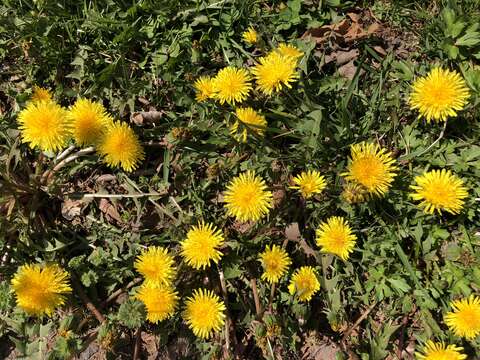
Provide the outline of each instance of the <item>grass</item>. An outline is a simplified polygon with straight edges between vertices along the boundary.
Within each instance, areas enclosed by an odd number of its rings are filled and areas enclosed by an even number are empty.
[[[107,358],[132,358],[138,333],[143,334],[143,353],[177,354],[186,358],[312,358],[329,344],[336,344],[337,358],[386,359],[411,358],[428,338],[459,345],[473,360],[479,356],[480,340],[466,340],[454,335],[442,322],[451,300],[480,293],[478,209],[480,171],[479,123],[480,57],[477,1],[284,1],[82,1],[6,1],[0,7],[0,247],[1,253],[0,320],[1,351],[25,358],[68,358],[96,345]],[[197,340],[178,312],[170,319],[155,326],[147,322],[140,302],[131,300],[139,281],[132,262],[144,246],[163,245],[176,255],[189,227],[202,218],[222,228],[226,241],[220,266],[224,274],[230,323],[228,350],[224,330],[209,341]],[[52,166],[52,154],[42,154],[21,143],[16,119],[36,84],[52,89],[61,105],[69,106],[80,96],[100,100],[115,118],[129,122],[134,112],[160,110],[161,118],[132,125],[145,147],[146,159],[133,174],[110,169],[93,154],[84,155],[57,171],[48,186],[40,184],[41,175]],[[247,143],[235,142],[226,124],[234,119],[232,108],[212,102],[197,104],[192,82],[200,75],[213,75],[226,65],[252,65],[259,56],[281,42],[293,43],[306,53],[299,65],[301,79],[289,90],[272,97],[250,97],[249,104],[263,112],[269,124],[264,138],[250,137]],[[76,291],[52,318],[29,318],[16,305],[8,283],[21,264],[56,261],[77,278],[87,297],[104,318],[101,324]],[[340,198],[350,145],[364,140],[377,141],[393,153],[401,169],[386,197],[352,206]],[[437,64],[460,71],[472,91],[468,106],[446,125],[428,124],[406,104],[411,82]],[[470,193],[463,211],[458,216],[426,216],[407,195],[414,176],[432,168],[449,168],[465,181]],[[226,216],[221,195],[231,178],[251,168],[263,177],[274,193],[276,206],[267,219],[253,224],[241,224]],[[271,286],[260,280],[262,270],[257,258],[267,244],[285,244],[293,263],[290,272],[303,265],[316,266],[323,288],[309,303],[301,303],[287,293],[288,275],[277,285],[269,310]],[[360,240],[348,262],[318,252],[314,239],[316,226],[323,220],[332,215],[347,217]],[[318,44],[303,35],[307,30],[336,23],[365,9],[366,26],[380,22],[381,32],[349,41],[340,35]],[[195,272],[177,258],[179,265],[176,287],[183,301],[200,284],[223,296],[217,267]],[[306,201],[288,187],[290,177],[307,168],[317,168],[329,182],[322,196]],[[244,46],[240,34],[252,24],[263,38],[257,48]],[[350,77],[341,75],[343,63],[326,59],[355,49]],[[299,234],[285,236],[285,228],[298,223]],[[255,287],[263,314],[256,311],[252,282]]]

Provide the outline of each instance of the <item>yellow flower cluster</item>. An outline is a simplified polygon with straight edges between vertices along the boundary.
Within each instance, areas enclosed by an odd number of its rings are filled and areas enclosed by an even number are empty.
[[[136,134],[126,123],[115,122],[101,103],[82,98],[78,99],[69,109],[65,109],[55,102],[50,91],[35,86],[33,94],[25,109],[18,114],[18,122],[21,133],[22,141],[29,144],[32,149],[38,148],[42,151],[53,152],[62,150],[72,138],[77,146],[95,146],[98,152],[103,158],[106,164],[112,167],[120,167],[128,172],[137,168],[139,163],[144,157],[144,151]]]
[[[196,97],[197,101],[202,102],[212,99],[217,101],[221,104],[227,103],[234,106],[245,101],[253,90],[252,79],[256,81],[256,88],[260,93],[269,96],[279,92],[285,88],[291,88],[293,83],[299,78],[297,71],[298,59],[304,55],[300,50],[291,45],[281,44],[278,47],[259,59],[257,64],[250,69],[239,68],[231,66],[221,69],[214,77],[202,76],[195,81]],[[235,120],[230,127],[230,134],[240,142],[247,142],[248,133],[258,137],[263,137],[267,126],[267,122],[264,116],[251,107],[240,107],[235,110]],[[243,33],[243,39],[247,44],[252,45],[258,42],[259,34],[252,27]]]
[[[444,322],[455,335],[461,337],[471,340],[475,339],[480,333],[480,297],[472,295],[469,297],[453,301],[450,305],[454,310],[444,315]],[[463,348],[452,345],[447,345],[442,342],[438,343],[428,340],[421,352],[416,353],[417,359],[424,360],[462,360],[467,359],[466,355],[462,353]]]

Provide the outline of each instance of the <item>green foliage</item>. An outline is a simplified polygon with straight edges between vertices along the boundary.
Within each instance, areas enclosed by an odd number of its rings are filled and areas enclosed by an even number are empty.
[[[442,318],[451,300],[477,293],[480,289],[479,222],[480,175],[479,116],[480,83],[478,9],[469,1],[433,6],[421,1],[198,1],[20,1],[6,0],[0,7],[0,248],[2,254],[0,296],[0,339],[14,343],[19,358],[69,358],[81,352],[90,335],[111,358],[126,341],[129,355],[133,350],[137,329],[149,334],[159,349],[175,349],[186,358],[219,357],[225,344],[224,331],[210,341],[197,340],[181,320],[182,301],[197,287],[206,286],[221,295],[218,269],[222,268],[227,287],[229,315],[236,329],[231,331],[231,350],[235,336],[252,358],[292,358],[301,352],[310,333],[323,346],[322,338],[337,343],[367,309],[372,309],[346,339],[347,349],[364,359],[382,359],[397,352],[400,336],[420,344],[429,338],[459,344],[463,343],[444,326]],[[48,186],[38,180],[52,164],[55,154],[38,154],[21,143],[15,118],[37,84],[51,88],[60,102],[67,107],[79,96],[100,99],[114,116],[129,121],[134,112],[157,110],[163,114],[159,120],[134,125],[146,149],[146,159],[139,172],[129,173],[108,169],[95,158],[87,155],[61,169]],[[294,42],[305,54],[299,65],[301,80],[280,96],[252,98],[250,105],[262,111],[268,121],[267,137],[240,144],[231,138],[227,124],[233,117],[231,108],[213,103],[197,104],[192,84],[199,75],[214,74],[225,65],[251,66],[259,56],[281,42]],[[180,261],[176,286],[181,298],[177,314],[155,326],[146,321],[144,305],[132,298],[135,292],[134,260],[144,246],[165,245],[179,259],[179,246],[190,226],[200,219],[213,222],[225,233],[226,242],[220,266],[194,272]],[[87,296],[106,319],[101,326],[85,305],[77,290],[52,318],[30,318],[16,308],[8,282],[21,264],[56,261],[74,275]],[[363,140],[378,141],[393,152],[401,169],[387,197],[352,206],[340,197],[350,145]],[[448,123],[444,133],[438,123],[427,124],[407,106],[410,83],[437,64],[459,70],[472,92],[468,107]],[[464,180],[470,191],[464,211],[458,216],[433,216],[422,213],[408,195],[414,176],[433,168],[449,168]],[[259,172],[275,193],[276,205],[269,218],[256,224],[237,224],[226,216],[220,197],[230,179],[248,168]],[[371,37],[338,45],[335,35],[319,45],[304,35],[305,31],[348,19],[358,5],[371,10],[391,36]],[[330,215],[346,216],[360,239],[348,262],[318,252],[313,233],[321,221]],[[283,244],[285,228],[298,223],[298,238],[289,237],[286,247],[294,263],[289,274],[278,284],[272,298],[268,284],[260,280],[259,252],[268,244]],[[322,289],[309,304],[300,303],[286,290],[290,273],[303,264],[317,268]],[[288,187],[289,177],[307,168],[316,168],[328,179],[327,191],[320,197],[306,202]],[[337,63],[324,64],[324,54],[338,51],[358,50],[352,80],[340,75]],[[405,31],[412,31],[421,48],[400,56],[395,38]],[[243,45],[240,33],[252,24],[263,38],[256,51]],[[462,344],[471,357],[480,356],[478,339]],[[263,314],[257,314],[252,293],[252,279],[255,279]]]

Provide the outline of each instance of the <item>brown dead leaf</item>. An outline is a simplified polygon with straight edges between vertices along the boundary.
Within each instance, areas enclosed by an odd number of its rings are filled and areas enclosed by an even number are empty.
[[[315,252],[306,242],[302,237],[300,232],[298,223],[293,223],[289,225],[288,225],[285,230],[285,235],[288,240],[298,243],[306,255],[309,256],[315,257]]]
[[[338,70],[339,74],[351,80],[353,79],[357,70],[357,68],[353,61],[351,61],[346,64],[345,64],[338,68]]]
[[[100,201],[99,208],[107,217],[121,223],[123,222],[119,213],[115,206],[107,199],[103,197]]]
[[[149,123],[154,123],[159,122],[162,118],[165,112],[161,111],[142,111],[140,112],[134,112],[131,116],[131,122],[135,123],[137,125],[143,125]]]
[[[81,200],[77,200],[67,199],[62,203],[61,208],[61,213],[64,218],[70,221],[74,219],[76,216],[80,216],[82,211],[82,207],[84,206],[84,202]]]
[[[353,49],[349,51],[337,51],[333,52],[330,54],[325,56],[325,64],[335,61],[337,66],[338,65],[342,65],[358,58],[359,54],[359,50],[357,49]]]

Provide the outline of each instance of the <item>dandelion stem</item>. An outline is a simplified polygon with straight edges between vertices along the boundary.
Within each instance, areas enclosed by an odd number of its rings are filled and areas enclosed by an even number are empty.
[[[64,159],[75,149],[75,146],[73,145],[71,145],[57,156],[55,160],[56,160],[56,162],[62,161]]]
[[[440,133],[438,138],[423,151],[419,154],[416,156],[420,156],[426,153],[442,139],[444,135],[447,125],[447,118],[444,123],[444,127],[442,128],[441,133]]]
[[[251,283],[253,294],[255,305],[256,313],[258,318],[260,319],[261,317],[262,311],[261,304],[259,299],[258,292],[256,284],[256,278],[252,278],[251,281]]]
[[[68,157],[65,158],[56,165],[53,169],[45,171],[43,174],[41,178],[41,184],[45,184],[50,180],[54,173],[55,173],[69,163],[75,160],[84,155],[90,154],[91,153],[95,151],[95,147],[89,147],[85,148],[78,151],[72,155]]]
[[[230,330],[231,324],[233,328],[233,324],[228,310],[228,294],[224,275],[223,271],[220,266],[218,266],[218,270],[220,283],[225,306],[227,310],[226,310],[225,333],[225,358],[229,358],[230,350]],[[236,342],[235,339],[235,334],[234,337],[234,342]]]

